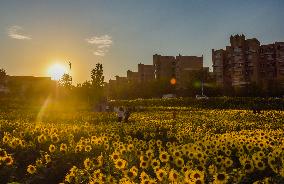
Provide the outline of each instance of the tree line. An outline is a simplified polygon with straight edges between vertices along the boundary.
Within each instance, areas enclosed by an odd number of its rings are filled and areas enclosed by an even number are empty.
[[[258,97],[281,96],[283,93],[283,88],[279,88],[282,86],[271,82],[268,90],[254,84],[253,83],[242,88],[237,88],[229,87],[223,88],[217,85],[214,77],[209,72],[202,70],[193,72],[192,74],[185,79],[186,83],[184,84],[185,88],[180,88],[175,84],[171,84],[168,79],[151,80],[138,82],[129,80],[115,85],[111,85],[104,82],[103,65],[97,62],[96,67],[90,70],[90,80],[80,83],[75,86],[72,82],[72,76],[69,74],[64,74],[56,84],[52,86],[43,85],[37,88],[31,85],[23,91],[17,82],[6,82],[7,74],[5,69],[0,69],[0,90],[2,86],[1,97],[11,97],[13,98],[18,97],[26,99],[31,99],[40,98],[45,99],[48,95],[59,101],[73,101],[80,102],[91,105],[104,102],[114,99],[122,99],[153,98],[160,98],[165,94],[175,94],[179,97],[194,97],[198,94],[203,94],[210,97],[225,96],[237,96]],[[7,87],[9,89],[9,93],[5,95],[3,92],[3,87]]]

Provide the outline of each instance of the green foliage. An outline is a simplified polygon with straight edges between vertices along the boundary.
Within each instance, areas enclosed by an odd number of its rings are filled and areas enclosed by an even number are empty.
[[[97,63],[95,68],[91,70],[91,86],[90,85],[86,83],[85,86],[85,87],[92,87],[90,88],[91,92],[91,99],[92,103],[97,103],[103,100],[104,98],[104,92],[103,90],[104,84],[103,67],[101,63]],[[84,88],[86,89],[88,88]]]
[[[6,72],[6,70],[2,68],[0,68],[0,84],[4,84],[3,83],[7,75]]]
[[[72,85],[72,76],[68,74],[64,74],[59,81],[60,86],[61,86],[67,89],[71,89]]]
[[[102,87],[103,87],[104,83],[103,68],[102,64],[101,63],[97,63],[96,66],[96,68],[92,69],[91,72],[91,82],[94,89],[98,89]]]

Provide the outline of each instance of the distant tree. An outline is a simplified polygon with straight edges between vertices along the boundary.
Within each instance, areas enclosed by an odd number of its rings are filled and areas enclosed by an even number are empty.
[[[90,87],[92,86],[90,81],[85,81],[85,82],[81,84],[81,87],[88,89],[92,88]]]
[[[82,83],[81,88],[81,92],[83,96],[84,99],[87,100],[88,104],[89,103],[92,96],[92,86],[90,81],[84,81],[86,82]]]
[[[2,68],[0,70],[0,84],[4,84],[5,78],[7,77],[6,70]]]
[[[201,94],[202,92],[202,86],[204,95],[209,96],[216,96],[216,95],[218,91],[214,77],[215,76],[211,76],[208,70],[201,69],[201,70],[192,71],[191,75],[186,78],[187,83],[186,84],[186,88],[183,92],[184,94],[182,95],[186,96],[190,96],[193,97],[198,94]]]
[[[59,81],[60,86],[61,86],[67,89],[71,89],[72,85],[72,77],[68,74],[64,74]]]
[[[91,72],[91,81],[92,85],[94,88],[98,88],[103,87],[104,81],[103,71],[103,67],[101,63],[97,63],[96,66],[96,68],[92,69]]]
[[[104,95],[103,94],[104,80],[103,71],[103,67],[101,63],[97,63],[95,68],[91,70],[91,85],[93,93],[93,99],[96,103],[97,102],[101,100],[102,100]]]

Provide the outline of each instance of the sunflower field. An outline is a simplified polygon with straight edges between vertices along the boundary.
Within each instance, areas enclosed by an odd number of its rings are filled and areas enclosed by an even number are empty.
[[[280,183],[284,183],[284,111],[268,110],[255,114],[248,110],[208,110],[183,107],[165,108],[161,107],[154,110],[150,109],[139,112],[133,112],[130,117],[129,122],[116,122],[116,114],[111,112],[51,112],[40,115],[32,111],[18,110],[0,112],[0,183],[25,183],[30,184],[75,183],[122,183],[140,183],[144,184],[157,183],[165,184],[170,183],[180,184],[193,183],[199,184],[208,183]]]

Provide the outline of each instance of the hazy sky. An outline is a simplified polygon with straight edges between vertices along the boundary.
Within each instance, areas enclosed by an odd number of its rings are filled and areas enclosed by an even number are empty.
[[[156,53],[164,55],[204,55],[204,66],[211,66],[211,49],[223,48],[229,44],[229,35],[234,34],[245,34],[247,38],[257,37],[262,44],[278,41],[284,41],[284,0],[278,0],[164,0],[30,0],[0,0],[0,68],[4,68],[9,75],[25,75],[46,76],[48,67],[57,60],[64,62],[68,66],[67,61],[72,61],[72,75],[75,82],[82,82],[90,79],[90,71],[98,61],[103,63],[104,71],[107,81],[116,75],[125,76],[128,69],[136,71],[138,63],[152,64],[152,55]]]

